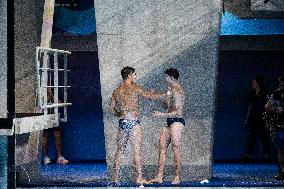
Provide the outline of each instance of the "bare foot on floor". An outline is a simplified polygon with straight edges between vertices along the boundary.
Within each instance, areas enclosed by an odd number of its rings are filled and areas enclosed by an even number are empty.
[[[173,181],[172,182],[173,185],[177,185],[180,184],[180,178],[178,177],[174,177]]]
[[[162,177],[155,177],[155,178],[150,180],[151,183],[159,183],[159,184],[163,183],[163,181]]]
[[[114,184],[118,184],[119,183],[119,179],[116,177],[115,176],[112,180],[112,181]]]
[[[136,179],[136,183],[137,185],[150,184],[151,182],[145,179],[139,178],[141,179]]]

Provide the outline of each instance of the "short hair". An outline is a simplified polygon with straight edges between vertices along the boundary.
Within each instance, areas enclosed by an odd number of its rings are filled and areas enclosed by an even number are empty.
[[[177,80],[178,80],[179,76],[179,71],[177,69],[173,68],[168,68],[170,69],[167,69],[164,73],[170,76],[171,77],[172,77]]]
[[[284,86],[284,75],[283,75],[279,77],[278,80],[280,85],[283,86]]]
[[[265,83],[263,78],[259,76],[256,76],[254,79],[260,87],[264,87]]]
[[[136,70],[132,67],[126,66],[127,67],[123,67],[123,69],[121,71],[121,75],[124,81],[125,80],[127,79],[129,75],[133,74],[135,71]]]

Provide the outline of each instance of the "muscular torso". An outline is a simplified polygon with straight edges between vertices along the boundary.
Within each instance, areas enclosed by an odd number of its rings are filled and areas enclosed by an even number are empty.
[[[167,107],[167,112],[170,112],[177,111],[177,115],[172,117],[183,117],[183,108],[185,96],[184,97],[184,92],[181,86],[179,85],[171,88],[170,88],[168,92],[167,93],[166,99]]]
[[[123,83],[114,91],[113,95],[115,99],[116,103],[115,109],[118,114],[119,117],[123,119],[138,119],[140,118],[139,103],[139,97],[140,93],[139,88],[136,84],[127,85]]]

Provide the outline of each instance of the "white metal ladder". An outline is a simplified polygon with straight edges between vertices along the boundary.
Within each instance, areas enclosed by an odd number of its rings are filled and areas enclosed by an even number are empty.
[[[63,122],[67,122],[67,106],[73,105],[67,102],[67,90],[70,86],[67,85],[67,72],[71,70],[67,70],[67,56],[71,54],[71,52],[62,50],[48,48],[42,47],[36,47],[36,65],[37,95],[37,106],[43,111],[44,115],[48,115],[48,109],[52,109],[54,110],[56,126],[59,126],[59,121]],[[64,56],[64,68],[59,69],[58,58],[59,54]],[[59,88],[63,88],[64,94],[64,101],[59,103],[58,93],[59,95]],[[64,79],[63,84],[59,85],[59,71],[64,72]],[[58,111],[59,106],[64,108],[64,115],[61,119]],[[54,56],[53,65],[51,64],[50,59],[51,56]],[[52,95],[53,98],[53,102],[49,101],[50,96],[47,95]],[[51,78],[51,73],[53,73],[53,81]],[[50,93],[54,88],[54,94]],[[50,84],[53,83],[53,85]]]

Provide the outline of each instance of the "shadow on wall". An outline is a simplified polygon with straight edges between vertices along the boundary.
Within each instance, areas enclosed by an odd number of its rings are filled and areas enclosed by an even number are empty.
[[[215,81],[217,65],[217,51],[214,53],[215,49],[211,49],[214,47],[215,40],[212,40],[212,36],[207,35],[188,49],[181,51],[171,59],[167,59],[163,65],[154,69],[150,71],[144,70],[148,72],[143,78],[139,79],[139,70],[137,70],[138,74],[139,83],[145,83],[144,87],[149,89],[162,90],[166,90],[166,84],[164,80],[164,71],[170,67],[177,68],[180,73],[180,81],[185,90],[186,97],[187,99],[184,106],[184,110],[185,116],[195,120],[202,119],[211,119],[214,114],[214,99]],[[141,106],[142,115],[149,115],[153,111],[153,107],[157,106],[156,102],[150,102],[150,104],[153,103],[153,106],[149,106],[149,100],[144,101],[142,99],[142,104],[148,103],[147,106]],[[165,55],[168,53],[166,51]]]

